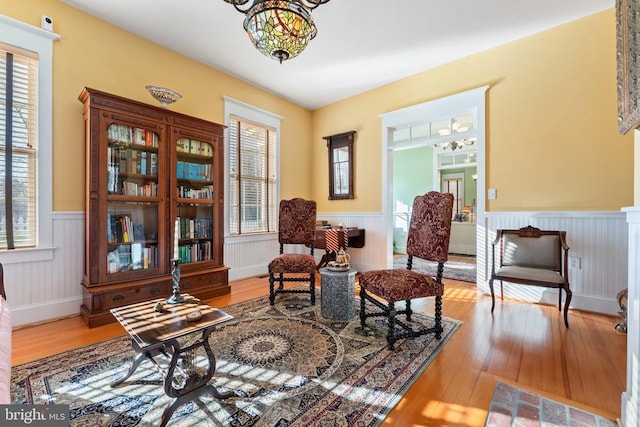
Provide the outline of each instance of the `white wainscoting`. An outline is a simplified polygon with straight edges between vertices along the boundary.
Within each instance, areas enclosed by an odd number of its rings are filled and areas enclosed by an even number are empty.
[[[638,261],[640,257],[640,206],[625,208],[629,228],[628,234],[629,238],[629,266],[628,275],[627,340],[626,389],[622,394],[621,411],[622,424],[626,427],[640,427],[640,372],[639,368],[640,354],[640,266]]]
[[[628,233],[624,213],[608,212],[501,212],[488,214],[478,220],[478,292],[488,294],[488,275],[490,267],[489,247],[497,228],[516,228],[531,225],[544,229],[561,229],[567,231],[570,254],[580,258],[580,269],[570,268],[570,279],[574,297],[571,307],[615,315],[619,309],[616,300],[616,293],[628,285]],[[14,326],[44,321],[60,317],[79,314],[82,302],[83,212],[56,212],[53,216],[53,230],[54,255],[52,260],[32,261],[20,261],[19,254],[0,254],[0,260],[4,267],[4,278]],[[353,266],[360,271],[387,267],[387,248],[391,248],[381,213],[359,213],[327,214],[319,213],[317,218],[346,226],[355,226],[365,229],[365,247],[349,249]],[[277,235],[257,237],[226,238],[224,250],[225,264],[230,268],[229,281],[267,274],[267,264],[278,252]],[[522,287],[505,285],[505,295],[528,300],[557,304],[557,292],[527,286],[527,292],[522,292]],[[317,250],[316,257],[319,262],[323,252]]]
[[[620,212],[488,212],[482,222],[486,227],[478,227],[479,242],[485,241],[482,249],[478,246],[478,292],[489,294],[488,282],[491,268],[491,242],[495,237],[496,229],[516,229],[529,225],[542,229],[566,231],[570,258],[574,258],[579,267],[569,267],[569,279],[573,296],[571,308],[604,313],[615,315],[619,310],[616,298],[618,292],[627,287],[628,267],[628,230],[625,215]],[[504,290],[505,296],[536,302],[543,302],[556,305],[558,301],[558,290],[535,287],[514,285],[505,283]],[[500,287],[498,282],[494,282],[498,308]]]
[[[225,265],[229,267],[229,281],[255,276],[266,275],[268,271],[267,266],[270,260],[278,254],[277,234],[273,234],[269,236],[259,235],[260,236],[226,237],[224,251]],[[333,225],[356,226],[365,230],[365,246],[361,248],[348,248],[353,268],[363,271],[382,267],[386,262],[386,236],[383,230],[381,215],[364,213],[352,214],[326,214],[318,213],[317,220],[326,220]],[[318,263],[325,251],[316,249],[315,256]],[[288,247],[287,250],[292,250],[293,247]]]
[[[4,282],[7,294],[7,299],[12,311],[12,321],[14,326],[40,322],[55,318],[79,314],[82,298],[83,220],[83,212],[62,212],[53,214],[53,237],[54,255],[52,260],[21,262],[19,254],[4,254],[0,251],[0,257],[4,270]]]

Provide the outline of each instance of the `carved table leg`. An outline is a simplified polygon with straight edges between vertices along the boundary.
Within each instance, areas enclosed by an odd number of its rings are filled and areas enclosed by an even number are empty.
[[[204,394],[209,393],[219,400],[223,400],[236,395],[233,391],[222,393],[207,382],[214,376],[216,360],[208,341],[213,328],[208,328],[203,331],[201,340],[181,349],[177,340],[171,340],[164,345],[172,355],[169,367],[166,373],[164,381],[165,394],[176,399],[164,410],[161,420],[160,426],[165,426],[176,409],[186,402],[195,400]],[[196,369],[195,360],[196,351],[200,349],[204,350],[207,360],[206,370],[202,373]],[[181,375],[185,378],[181,383],[176,384],[176,375]],[[178,367],[180,359],[183,361],[182,366]]]
[[[155,355],[160,353],[160,350],[156,347],[157,348],[146,349],[144,352],[133,339],[132,342],[132,346],[134,350],[138,353],[135,358],[132,362],[126,374],[125,374],[120,378],[111,383],[111,387],[115,387],[121,384],[125,381],[135,372],[138,367],[145,359],[149,359],[151,361],[155,364],[157,364],[153,357]]]

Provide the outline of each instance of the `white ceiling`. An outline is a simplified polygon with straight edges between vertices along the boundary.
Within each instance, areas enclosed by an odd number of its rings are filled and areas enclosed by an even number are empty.
[[[299,56],[282,64],[264,56],[252,46],[243,28],[244,15],[222,0],[60,0],[65,3],[135,34],[312,110],[389,83],[465,56],[613,7],[616,0],[332,0],[314,10],[312,14],[319,33]]]

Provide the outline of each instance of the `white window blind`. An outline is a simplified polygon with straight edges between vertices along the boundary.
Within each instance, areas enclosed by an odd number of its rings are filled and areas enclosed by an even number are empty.
[[[276,231],[277,192],[276,151],[277,134],[275,129],[246,120],[231,114],[229,122],[229,194],[230,216],[229,220],[230,234],[244,234]]]
[[[7,249],[34,247],[37,243],[36,188],[36,165],[38,141],[38,78],[38,59],[36,54],[6,45],[0,44],[0,248]]]

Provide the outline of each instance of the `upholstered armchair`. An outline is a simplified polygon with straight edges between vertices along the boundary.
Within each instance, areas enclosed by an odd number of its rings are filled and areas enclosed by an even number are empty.
[[[387,340],[389,350],[393,350],[396,341],[403,338],[410,338],[432,333],[440,340],[442,329],[442,298],[444,291],[442,276],[444,265],[448,258],[448,251],[451,229],[453,194],[432,191],[424,195],[417,196],[414,200],[407,241],[407,249],[408,261],[405,269],[387,269],[370,271],[362,273],[360,279],[360,298],[361,302],[360,315],[361,326],[365,327],[367,317],[386,317],[388,325]],[[395,316],[404,314],[407,322],[411,322],[412,311],[411,300],[425,297],[435,297],[435,320],[433,326],[424,325],[414,328]],[[437,275],[433,277],[412,270],[413,257],[438,262]],[[399,311],[394,304],[401,301],[405,301],[405,308]],[[372,312],[366,312],[367,302],[377,310]],[[381,298],[386,301],[386,305],[378,299]]]
[[[281,200],[279,207],[279,226],[278,235],[280,254],[269,263],[268,268],[269,272],[270,304],[274,305],[276,295],[283,293],[310,293],[311,304],[315,306],[315,279],[316,267],[314,255],[314,249],[316,218],[316,202],[299,198],[288,200]],[[284,289],[284,282],[309,282],[309,289]],[[303,245],[308,253],[284,253],[285,245]],[[278,288],[275,287],[275,282],[278,282]]]
[[[569,282],[569,248],[566,237],[566,231],[554,230],[542,230],[531,225],[517,229],[498,229],[495,239],[492,243],[492,255],[491,276],[489,282],[492,301],[491,314],[495,310],[494,280],[500,280],[501,302],[504,298],[503,281],[519,285],[527,285],[558,289],[558,310],[562,311],[562,294],[563,289],[566,295],[563,313],[565,327],[569,328],[568,317],[568,311],[572,298],[572,293]]]

